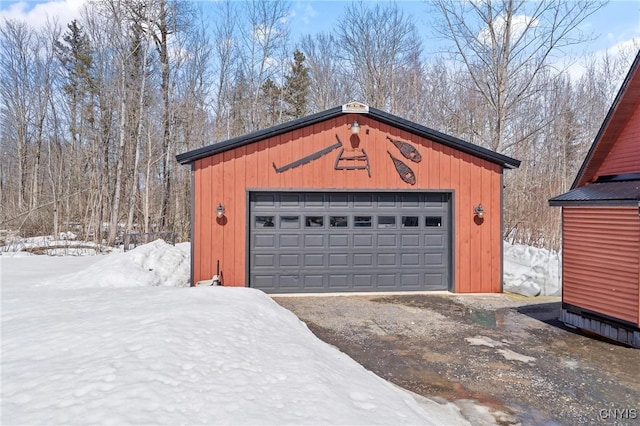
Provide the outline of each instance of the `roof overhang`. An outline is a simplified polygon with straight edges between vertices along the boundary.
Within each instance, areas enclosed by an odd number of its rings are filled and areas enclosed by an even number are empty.
[[[327,120],[344,115],[356,113],[361,114],[383,123],[444,145],[502,166],[504,168],[513,169],[519,167],[520,161],[434,130],[362,104],[352,102],[347,104],[304,117],[285,123],[224,141],[180,154],[175,157],[180,164],[187,164],[203,158],[289,132]]]
[[[549,205],[565,207],[574,206],[638,206],[640,199],[640,180],[626,181],[599,182],[593,183],[577,188],[555,197],[549,200]]]

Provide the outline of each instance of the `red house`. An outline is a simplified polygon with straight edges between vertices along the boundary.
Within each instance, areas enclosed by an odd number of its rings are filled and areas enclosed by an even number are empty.
[[[177,161],[192,167],[192,285],[217,278],[226,286],[250,286],[270,293],[446,290],[457,292],[502,292],[502,174],[504,169],[519,167],[519,161],[356,102],[353,102],[290,122],[178,155]]]
[[[562,319],[566,324],[590,331],[636,347],[640,347],[640,110],[640,52],[635,60],[584,161],[570,191],[551,199],[549,205],[562,207],[562,254],[563,260]]]

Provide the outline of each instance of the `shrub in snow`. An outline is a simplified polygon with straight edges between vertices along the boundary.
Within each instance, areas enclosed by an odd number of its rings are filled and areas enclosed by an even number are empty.
[[[524,245],[512,244],[504,241],[504,258],[503,291],[529,296],[549,295],[554,296],[560,295],[561,287],[559,256],[556,252]]]

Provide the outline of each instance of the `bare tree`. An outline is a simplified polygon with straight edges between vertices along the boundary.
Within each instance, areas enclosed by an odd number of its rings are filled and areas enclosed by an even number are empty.
[[[335,47],[338,43],[337,38],[330,34],[321,33],[314,36],[308,35],[304,36],[300,44],[301,51],[305,54],[310,76],[312,83],[309,88],[309,110],[316,112],[344,103],[346,98],[351,101],[353,89],[349,84],[351,79],[343,77],[340,62],[335,53]]]
[[[399,90],[402,81],[407,79],[408,74],[415,74],[415,65],[421,54],[421,43],[415,26],[411,17],[404,14],[394,2],[384,6],[377,2],[372,7],[365,3],[349,3],[338,25],[339,43],[339,52],[348,73],[358,86],[357,96],[370,105],[398,114]]]
[[[548,0],[533,2],[522,0],[476,1],[436,0],[434,4],[439,17],[434,22],[434,27],[443,38],[452,44],[450,52],[463,63],[471,78],[473,89],[479,92],[491,110],[491,118],[488,124],[488,134],[482,144],[498,152],[507,152],[512,145],[522,142],[522,138],[516,138],[510,123],[519,104],[526,102],[534,95],[545,89],[536,83],[541,81],[538,76],[561,63],[565,48],[585,41],[590,38],[580,31],[579,25],[588,17],[602,7],[603,3],[587,0],[579,0],[568,2],[561,0]]]
[[[16,179],[16,208],[20,213],[26,206],[26,198],[28,174],[27,165],[27,156],[30,137],[30,121],[33,115],[33,88],[30,84],[32,77],[30,69],[33,61],[33,44],[36,36],[26,23],[5,20],[0,27],[0,68],[2,75],[0,79],[0,95],[2,99],[3,133],[3,152],[8,152],[14,159]]]
[[[267,80],[280,81],[282,77],[282,65],[288,56],[285,50],[289,39],[289,31],[287,22],[290,6],[288,1],[280,0],[252,0],[247,2],[244,12],[245,19],[242,24],[240,32],[241,38],[241,53],[242,75],[251,97],[251,105],[233,105],[237,113],[244,111],[247,115],[245,132],[256,130],[261,127],[263,118],[260,103],[261,89]]]

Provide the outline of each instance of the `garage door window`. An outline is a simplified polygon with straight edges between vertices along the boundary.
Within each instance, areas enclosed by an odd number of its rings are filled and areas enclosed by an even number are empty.
[[[255,227],[257,228],[261,228],[274,227],[274,216],[256,216],[255,219]]]
[[[378,228],[395,228],[396,226],[396,217],[394,216],[378,216]]]
[[[324,226],[324,217],[322,216],[306,216],[305,219],[305,227],[310,228],[320,228]]]
[[[330,216],[330,227],[342,228],[348,226],[348,220],[347,216]]]
[[[442,225],[442,218],[439,216],[427,216],[425,219],[425,226],[428,227],[441,227]]]
[[[355,216],[354,219],[354,227],[371,227],[372,225],[372,217],[370,216]]]
[[[300,228],[300,220],[299,216],[280,216],[280,228],[283,229],[295,229]]]
[[[419,225],[419,220],[418,216],[403,216],[402,219],[402,226],[405,227],[418,227]]]

